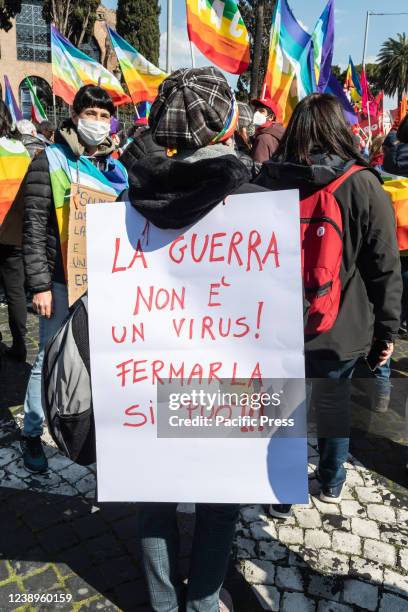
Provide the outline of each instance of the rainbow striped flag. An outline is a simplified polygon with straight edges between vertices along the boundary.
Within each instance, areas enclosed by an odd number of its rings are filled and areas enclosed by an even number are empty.
[[[71,104],[78,90],[84,85],[90,84],[99,85],[108,91],[115,105],[130,103],[132,101],[125,92],[117,78],[99,63],[75,47],[70,41],[60,34],[56,28],[52,24],[51,31],[52,67],[53,81],[53,90],[54,94],[61,97],[66,103]]]
[[[357,103],[361,102],[362,96],[362,90],[360,80],[358,76],[354,65],[351,56],[349,56],[349,64],[347,70],[346,78],[344,88],[349,94],[352,101]]]
[[[315,60],[311,43],[311,37],[297,21],[288,5],[287,0],[278,0],[276,5],[271,35],[269,59],[263,87],[263,98],[270,98],[275,102],[278,120],[287,125],[294,108],[299,100],[314,91],[315,77],[314,79]]]
[[[157,96],[159,86],[166,77],[168,75],[162,71],[150,62],[114,30],[108,27],[108,31],[111,39],[113,48],[115,52],[127,86],[134,104],[144,101],[153,102]]]
[[[40,101],[37,96],[33,85],[30,79],[26,76],[25,80],[29,89],[31,100],[32,106],[31,113],[31,117],[34,122],[40,123],[45,120],[48,120],[46,113]]]
[[[118,196],[128,187],[127,171],[118,160],[111,159],[108,165],[109,170],[103,172],[96,168],[89,159],[84,156],[76,158],[70,148],[64,145],[49,145],[45,150],[49,165],[50,179],[60,238],[61,249],[65,273],[67,269],[67,255],[70,199],[73,177],[84,187],[94,190],[102,191],[109,195]]]
[[[263,97],[274,100],[278,113],[278,119],[286,125],[296,105],[300,100],[316,91],[325,91],[331,79],[331,72],[334,44],[334,0],[329,0],[311,35],[301,25],[296,19],[288,4],[287,0],[278,0],[275,9],[271,38],[269,59],[263,87]]]
[[[143,102],[142,102],[137,105],[136,109],[135,120],[136,118],[138,124],[143,125],[143,124],[147,125],[150,114],[151,108],[151,103],[147,101]]]
[[[318,92],[324,93],[330,80],[331,74],[332,62],[334,50],[334,0],[329,1],[318,21],[312,34],[316,88]]]
[[[5,90],[5,103],[10,113],[14,127],[15,127],[17,122],[23,118],[21,111],[15,99],[8,77],[4,74]]]
[[[30,163],[31,159],[27,151],[21,142],[3,137],[0,140],[0,227],[3,222],[6,215],[13,203]]]
[[[333,73],[332,73],[326,88],[325,92],[335,96],[338,98],[343,108],[343,113],[345,117],[346,121],[352,125],[358,124],[358,118],[351,104],[343,90],[339,82]]]
[[[210,61],[226,71],[235,74],[241,74],[247,70],[250,62],[250,56],[249,35],[238,8],[236,0],[226,0],[222,2],[218,0],[186,0],[187,14],[187,25],[189,38]]]

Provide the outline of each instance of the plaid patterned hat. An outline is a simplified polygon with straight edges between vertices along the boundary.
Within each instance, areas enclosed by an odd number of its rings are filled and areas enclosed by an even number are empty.
[[[182,69],[176,71],[163,81],[159,89],[159,94],[152,106],[149,119],[149,125],[152,131],[152,136],[157,143],[165,147],[179,149],[197,149],[225,139],[234,132],[238,118],[238,108],[233,94],[225,78],[217,68],[213,67]]]
[[[250,105],[243,102],[238,102],[239,115],[238,126],[240,130],[249,126],[253,123],[253,117],[254,113]]]

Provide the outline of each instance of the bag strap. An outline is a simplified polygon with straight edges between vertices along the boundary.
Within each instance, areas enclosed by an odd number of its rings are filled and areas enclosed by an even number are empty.
[[[88,291],[86,291],[80,299],[81,299],[82,304],[85,309],[85,310],[88,317]]]
[[[343,174],[335,180],[330,183],[324,190],[328,193],[333,194],[349,177],[358,172],[362,170],[367,169],[363,166],[359,166],[354,164]]]

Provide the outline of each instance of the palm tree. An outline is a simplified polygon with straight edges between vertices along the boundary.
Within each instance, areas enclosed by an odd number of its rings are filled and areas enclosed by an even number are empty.
[[[378,56],[379,74],[379,80],[383,89],[387,95],[392,96],[398,93],[398,102],[401,101],[403,92],[408,90],[408,39],[405,33],[401,34],[397,34],[397,39],[390,38],[384,42]]]

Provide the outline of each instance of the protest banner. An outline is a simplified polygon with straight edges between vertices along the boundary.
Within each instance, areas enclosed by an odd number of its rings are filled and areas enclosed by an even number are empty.
[[[203,420],[210,407],[191,403],[182,412],[183,393],[170,394],[165,403],[159,395],[169,379],[190,393],[192,383],[203,389],[216,386],[218,392],[235,388],[252,398],[253,388],[264,388],[266,379],[274,379],[272,400],[280,404],[289,380],[301,382],[288,402],[293,419],[274,419],[275,429],[289,429],[305,422],[305,399],[302,291],[298,191],[233,195],[193,226],[180,230],[162,230],[147,222],[130,204],[87,206],[87,236],[89,291],[89,322],[92,384],[96,429],[98,474],[98,496],[100,501],[134,501],[240,503],[305,503],[307,499],[307,448],[305,434],[269,436],[250,419],[253,405],[228,420],[239,424],[231,435],[225,414],[232,415],[231,407],[217,404],[212,421],[223,420],[224,433],[204,435]],[[179,415],[187,413],[195,418],[183,419]]]
[[[87,291],[87,267],[86,244],[86,205],[93,204],[104,202],[113,202],[117,199],[116,195],[108,194],[102,191],[89,188],[79,184],[74,183],[71,187],[68,234],[67,257],[68,295],[69,307]]]

